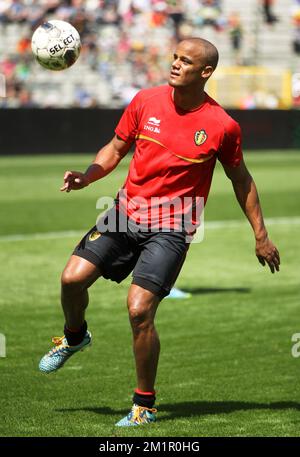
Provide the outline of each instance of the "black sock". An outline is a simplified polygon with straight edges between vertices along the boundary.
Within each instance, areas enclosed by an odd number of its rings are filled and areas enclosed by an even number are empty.
[[[80,344],[83,340],[87,330],[87,323],[85,320],[81,328],[77,331],[73,331],[67,328],[65,324],[64,329],[64,334],[67,340],[68,344],[68,345],[73,346]]]
[[[142,392],[137,389],[134,391],[133,402],[133,403],[150,409],[153,408],[155,401],[156,397],[155,396],[155,392]]]

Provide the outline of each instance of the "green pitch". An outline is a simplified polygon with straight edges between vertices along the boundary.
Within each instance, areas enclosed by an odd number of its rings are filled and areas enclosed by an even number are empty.
[[[164,299],[156,316],[162,349],[156,388],[157,394],[158,422],[150,426],[116,430],[113,424],[129,411],[135,380],[130,331],[126,307],[126,292],[130,282],[130,277],[120,285],[100,279],[91,290],[87,320],[94,339],[92,348],[73,357],[60,372],[50,375],[38,373],[38,361],[50,347],[50,337],[62,335],[63,320],[59,302],[59,275],[75,244],[97,217],[96,200],[103,195],[114,195],[124,179],[128,164],[127,158],[112,175],[84,190],[67,194],[58,192],[65,169],[85,169],[91,159],[90,155],[0,158],[0,260],[1,264],[0,331],[6,338],[6,357],[0,358],[0,436],[185,436],[190,437],[213,436],[300,436],[299,359],[291,357],[292,335],[300,332],[299,308],[300,190],[299,181],[300,153],[283,151],[275,153],[261,152],[246,154],[246,160],[258,186],[270,235],[280,250],[282,260],[281,273],[273,275],[256,261],[252,232],[236,203],[230,183],[218,165],[205,215],[206,225],[204,242],[192,245],[177,286],[192,293],[192,298],[183,300]]]

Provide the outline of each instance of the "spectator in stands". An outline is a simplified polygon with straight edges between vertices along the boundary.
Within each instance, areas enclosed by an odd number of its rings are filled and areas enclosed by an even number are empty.
[[[291,12],[292,22],[295,27],[300,26],[300,0],[294,0],[294,3],[292,7]]]
[[[6,79],[6,80],[10,80],[14,75],[14,74],[18,59],[17,56],[5,55],[1,61],[0,62],[0,73],[4,75]]]
[[[109,24],[119,25],[120,19],[118,12],[117,2],[116,1],[112,1],[110,2],[106,2],[104,5],[102,18],[104,23]]]
[[[293,50],[296,55],[300,55],[300,0],[294,0],[294,2],[291,9],[291,14],[293,27],[292,34],[293,32],[292,42]]]
[[[18,94],[18,101],[22,108],[31,108],[36,107],[36,103],[33,101],[31,92],[27,89],[24,87],[23,87],[18,91],[17,96]]]
[[[33,30],[40,25],[43,21],[43,19],[47,10],[50,5],[46,5],[42,2],[39,0],[31,0],[31,2],[26,4],[26,21],[30,24],[31,28],[31,30]],[[53,8],[53,3],[52,6]]]
[[[26,55],[16,65],[14,75],[17,81],[24,83],[28,80],[31,71],[29,61]]]
[[[264,19],[266,23],[272,25],[273,23],[278,21],[277,17],[275,16],[273,12],[273,8],[275,1],[276,0],[262,0],[263,9]]]
[[[75,90],[75,94],[74,107],[87,108],[92,108],[97,107],[98,104],[96,100],[93,95],[84,88],[80,86],[77,86]]]
[[[230,38],[232,53],[233,51],[234,62],[237,66],[241,64],[241,50],[243,35],[243,30],[239,13],[235,12],[234,12],[229,15],[228,22],[228,27]]]
[[[75,13],[75,9],[73,6],[71,1],[61,1],[59,5],[55,12],[55,15],[58,20],[69,21],[74,14]]]
[[[99,52],[99,48],[97,44],[98,35],[95,33],[90,32],[92,33],[87,33],[82,41],[82,45],[81,56],[84,61],[90,66],[91,70],[96,71],[97,71],[98,66]]]
[[[183,0],[168,0],[166,1],[167,7],[167,11],[170,18],[173,22],[175,31],[175,36],[177,41],[180,41],[180,27],[185,18],[183,2]]]
[[[151,19],[151,26],[154,27],[162,27],[166,26],[168,19],[168,7],[166,2],[164,1],[158,1],[153,4],[152,8]]]
[[[31,52],[31,37],[30,35],[26,35],[22,37],[21,37],[18,42],[17,45],[17,50],[18,54],[23,55],[28,53]]]
[[[219,0],[201,0],[200,7],[198,12],[198,16],[194,20],[195,23],[202,26],[211,26],[217,31],[223,30],[224,21],[222,17],[222,12],[220,2]]]
[[[294,27],[293,34],[292,42],[293,50],[296,55],[300,55],[300,25]]]
[[[26,8],[23,1],[17,0],[12,0],[10,5],[6,12],[7,16],[8,16],[9,22],[14,22],[21,23],[25,22],[27,17],[26,12]]]
[[[150,13],[152,1],[150,0],[131,0],[131,7],[133,11],[133,14],[139,14]]]
[[[293,102],[293,106],[299,108],[300,106],[300,73],[294,73],[292,77],[292,92]]]
[[[19,94],[21,90],[21,84],[16,81],[14,77],[10,77],[12,78],[6,79],[6,96],[7,97],[3,98],[0,97],[0,106],[3,108],[15,108],[21,106],[22,100],[19,99]]]
[[[5,24],[7,21],[6,11],[7,9],[7,2],[4,0],[0,0],[0,24]]]

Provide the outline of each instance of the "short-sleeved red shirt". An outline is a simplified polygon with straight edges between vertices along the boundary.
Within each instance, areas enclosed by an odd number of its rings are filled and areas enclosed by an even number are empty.
[[[126,212],[128,216],[137,222],[145,222],[151,218],[151,224],[168,225],[163,213],[158,208],[157,202],[164,200],[177,203],[170,206],[171,226],[176,218],[188,211],[188,204],[181,207],[177,202],[202,197],[205,205],[209,191],[216,159],[229,166],[238,166],[242,158],[240,126],[213,99],[206,94],[205,102],[197,109],[190,111],[185,111],[175,106],[172,96],[172,88],[166,85],[143,90],[138,93],[126,109],[115,130],[116,134],[126,142],[135,142],[136,146],[127,178],[118,196],[120,209]],[[193,215],[193,223],[197,223]]]

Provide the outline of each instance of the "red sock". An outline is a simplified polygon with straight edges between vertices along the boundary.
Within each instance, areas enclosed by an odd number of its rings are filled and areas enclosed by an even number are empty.
[[[68,343],[71,346],[75,346],[79,344],[83,341],[87,328],[87,324],[85,320],[81,328],[77,329],[73,328],[67,328],[65,324],[64,329],[64,333]]]
[[[138,389],[135,389],[133,399],[133,403],[150,409],[153,408],[156,399],[155,395],[156,391],[145,392]]]

